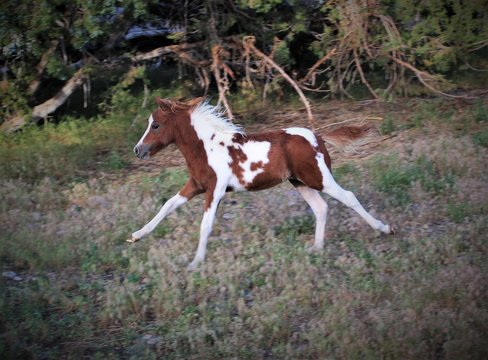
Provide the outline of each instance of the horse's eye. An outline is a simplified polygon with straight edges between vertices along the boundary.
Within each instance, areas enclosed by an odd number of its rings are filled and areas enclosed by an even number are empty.
[[[158,129],[160,125],[156,123],[153,123],[151,126],[152,129]]]

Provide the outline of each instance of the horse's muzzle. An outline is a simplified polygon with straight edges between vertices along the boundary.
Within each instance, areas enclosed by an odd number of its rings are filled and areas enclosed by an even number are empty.
[[[150,155],[150,149],[148,145],[144,144],[137,144],[134,148],[134,152],[137,157],[141,159],[145,159],[145,160],[149,159]]]

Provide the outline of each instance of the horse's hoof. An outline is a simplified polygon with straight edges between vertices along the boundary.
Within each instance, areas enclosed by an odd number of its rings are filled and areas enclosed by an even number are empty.
[[[201,263],[201,261],[192,261],[187,267],[187,271],[191,272],[196,271],[198,267]]]
[[[305,250],[308,254],[312,254],[320,252],[324,249],[320,248],[319,248],[313,245],[309,246],[307,246],[306,245]]]
[[[133,243],[137,242],[141,239],[139,238],[137,238],[133,236],[132,237],[126,240],[126,242]]]

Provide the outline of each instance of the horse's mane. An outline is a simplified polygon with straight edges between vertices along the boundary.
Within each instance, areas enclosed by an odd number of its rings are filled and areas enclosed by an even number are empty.
[[[216,132],[230,134],[234,134],[236,133],[244,135],[245,133],[242,127],[238,125],[234,124],[225,116],[222,108],[209,104],[208,100],[205,100],[198,105],[191,111],[191,115],[192,121],[203,123],[215,130]]]

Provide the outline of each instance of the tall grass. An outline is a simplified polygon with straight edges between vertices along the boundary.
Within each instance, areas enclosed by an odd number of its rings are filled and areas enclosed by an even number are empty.
[[[143,95],[132,95],[128,89],[121,88],[113,94],[109,102],[100,106],[106,112],[95,119],[88,119],[68,117],[60,120],[58,124],[47,123],[41,127],[34,125],[26,127],[19,133],[7,135],[0,133],[0,179],[19,178],[29,182],[33,182],[48,177],[60,181],[71,181],[84,178],[95,171],[112,171],[125,168],[132,153],[132,147],[141,135],[147,124],[146,120],[151,112],[156,106],[152,100],[157,96],[167,96],[172,97],[182,92],[180,89],[155,89],[148,96],[146,100],[146,108],[142,107],[143,101]]]
[[[58,125],[48,124],[40,128],[32,126],[26,129],[22,133],[11,135],[2,135],[0,141],[0,173],[2,178],[20,178],[30,182],[47,177],[55,179],[71,180],[81,176],[84,171],[105,169],[110,170],[121,166],[124,162],[124,153],[129,153],[130,145],[133,141],[133,130],[127,122],[123,122],[115,117],[107,119],[92,121],[81,119],[68,119]]]

